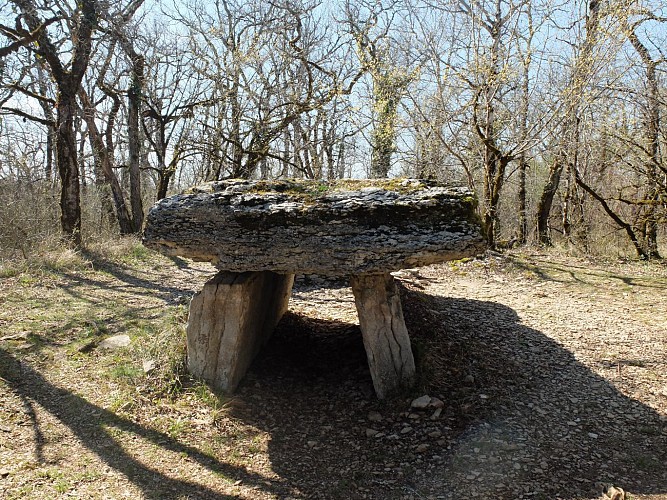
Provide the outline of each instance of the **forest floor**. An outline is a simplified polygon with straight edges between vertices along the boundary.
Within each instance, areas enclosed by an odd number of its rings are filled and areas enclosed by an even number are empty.
[[[614,484],[635,499],[667,500],[667,267],[657,264],[590,260],[536,252],[512,253],[400,272],[405,315],[419,367],[420,385],[412,392],[381,403],[374,396],[350,290],[343,283],[299,278],[287,314],[233,397],[219,397],[184,373],[184,328],[189,298],[214,271],[206,265],[162,258],[137,247],[117,262],[88,254],[78,266],[4,270],[0,279],[0,498],[101,498],[390,499],[602,499],[602,484]],[[412,399],[427,394],[445,403],[441,411],[411,409]],[[128,335],[129,345],[112,348],[104,339]]]

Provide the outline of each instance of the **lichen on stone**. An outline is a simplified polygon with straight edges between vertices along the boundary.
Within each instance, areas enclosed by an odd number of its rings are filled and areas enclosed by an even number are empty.
[[[221,269],[232,271],[272,270],[277,272],[335,274],[342,275],[395,270],[406,267],[414,267],[474,255],[484,248],[474,197],[468,189],[447,186],[431,181],[408,179],[339,180],[330,182],[291,179],[271,181],[225,180],[194,187],[183,194],[159,202],[150,210],[144,234],[144,243],[169,255],[177,255],[210,261]]]

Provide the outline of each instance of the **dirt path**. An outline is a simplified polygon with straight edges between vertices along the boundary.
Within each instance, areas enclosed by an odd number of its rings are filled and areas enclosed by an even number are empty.
[[[632,498],[667,500],[667,271],[656,265],[589,262],[537,254],[515,254],[398,273],[404,287],[404,310],[421,370],[421,386],[412,393],[383,403],[374,399],[350,290],[340,284],[301,279],[293,295],[290,312],[258,359],[235,397],[220,399],[182,373],[183,333],[187,300],[209,275],[211,268],[151,257],[128,264],[66,271],[14,275],[0,282],[0,498],[300,498],[601,499],[600,482],[625,488]],[[443,409],[413,410],[409,402],[426,393],[443,401]],[[126,333],[132,341],[128,347],[108,351],[100,346],[102,339]]]

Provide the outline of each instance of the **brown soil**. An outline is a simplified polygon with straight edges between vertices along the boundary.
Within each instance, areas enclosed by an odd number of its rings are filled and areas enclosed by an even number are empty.
[[[289,312],[233,397],[220,398],[182,372],[183,332],[188,297],[213,273],[210,267],[152,256],[126,264],[93,263],[95,269],[17,274],[0,280],[0,498],[295,498],[601,499],[603,483],[625,488],[629,498],[667,500],[667,269],[657,264],[595,262],[535,253],[498,256],[396,273],[403,285],[403,306],[421,373],[419,388],[383,403],[374,398],[350,290],[342,284],[310,277],[298,280]],[[410,409],[411,400],[426,393],[446,403],[440,414]],[[100,340],[118,334],[129,334],[131,346],[114,350],[102,349]],[[141,362],[151,360],[157,366],[146,375]]]

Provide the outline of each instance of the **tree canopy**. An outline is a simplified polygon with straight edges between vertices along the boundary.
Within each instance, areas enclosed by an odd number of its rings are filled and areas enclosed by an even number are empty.
[[[41,182],[53,186],[59,195],[62,231],[75,246],[81,242],[81,192],[93,189],[105,221],[113,220],[123,234],[141,231],[145,204],[194,183],[225,178],[304,178],[326,180],[347,177],[418,176],[467,185],[478,193],[487,238],[492,246],[563,241],[588,249],[619,234],[640,258],[659,258],[667,204],[667,165],[664,160],[665,54],[667,4],[661,0],[372,0],[346,0],[334,3],[311,0],[183,0],[168,2],[83,0],[0,0],[0,182],[6,185]]]

